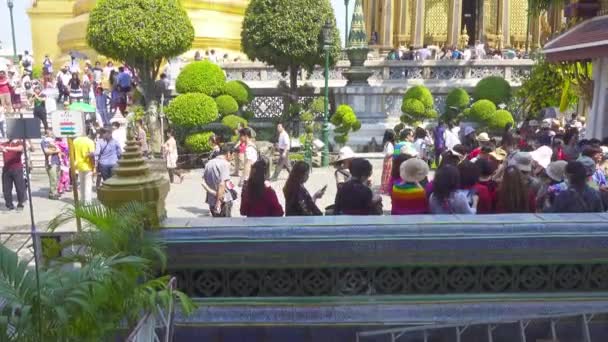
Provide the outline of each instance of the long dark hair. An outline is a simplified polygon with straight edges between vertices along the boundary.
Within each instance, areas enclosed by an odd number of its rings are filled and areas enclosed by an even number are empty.
[[[453,165],[447,164],[447,165],[440,167],[436,172],[435,176],[433,180],[433,195],[440,203],[448,199],[452,193],[459,189],[460,185],[460,175],[459,171],[457,167]]]
[[[524,176],[515,166],[508,166],[505,170],[502,180],[498,190],[498,207],[506,213],[525,213],[530,211],[529,200],[529,189]]]
[[[257,160],[251,167],[251,171],[247,183],[247,188],[248,194],[250,199],[258,199],[262,198],[264,193],[265,187],[265,178],[266,170],[268,166],[265,161],[261,160]]]
[[[304,182],[310,170],[310,165],[303,161],[297,161],[294,165],[284,186],[283,191],[286,201],[288,201],[297,195],[300,187]]]
[[[395,142],[396,134],[394,130],[392,129],[386,129],[384,133],[382,145],[384,146],[388,142],[392,143],[393,145]]]
[[[400,179],[400,168],[401,164],[411,158],[412,158],[410,155],[401,153],[403,154],[401,154],[397,155],[393,160],[392,168],[391,173],[391,178],[394,179]]]

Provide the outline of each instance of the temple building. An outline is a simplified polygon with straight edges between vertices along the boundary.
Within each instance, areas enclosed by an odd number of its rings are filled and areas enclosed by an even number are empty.
[[[530,18],[528,28],[528,0],[364,0],[364,12],[368,35],[371,39],[370,43],[380,48],[390,49],[399,46],[410,46],[419,47],[425,44],[443,46],[462,46],[461,36],[467,34],[469,45],[479,40],[494,48],[502,48],[506,47],[523,48],[526,42],[526,33],[529,33],[529,43],[532,48],[537,48],[549,38],[552,33],[558,31],[564,23],[564,6],[557,6],[541,16]]]
[[[97,0],[35,0],[28,12],[31,21],[33,50],[36,60],[41,60],[46,53],[53,58],[63,59],[72,51],[78,51],[92,58],[97,54],[86,45],[86,29],[89,13],[95,5]],[[238,53],[240,49],[240,40],[241,24],[248,0],[180,0],[187,11],[195,29],[195,39],[193,43],[191,56],[197,50],[215,49],[222,53]]]

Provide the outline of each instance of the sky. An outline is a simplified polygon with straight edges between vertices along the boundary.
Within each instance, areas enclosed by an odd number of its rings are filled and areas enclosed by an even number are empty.
[[[14,7],[13,12],[15,24],[15,32],[17,44],[17,50],[19,54],[26,50],[32,50],[31,35],[31,31],[29,18],[26,12],[27,8],[31,5],[32,0],[14,0]],[[12,52],[12,43],[9,11],[5,0],[0,0],[0,39],[2,50]],[[345,9],[344,0],[330,0],[334,9],[337,21],[337,25],[341,33],[340,36],[343,41],[344,37],[344,23]],[[351,0],[349,6],[349,22],[352,15],[355,0]],[[56,39],[55,37],[50,39]]]

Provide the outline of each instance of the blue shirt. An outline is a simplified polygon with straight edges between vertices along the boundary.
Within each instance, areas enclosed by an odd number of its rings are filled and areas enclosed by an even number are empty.
[[[47,156],[45,156],[46,162],[50,166],[57,165],[57,166],[61,165],[59,154],[51,154]],[[49,147],[53,146],[52,141],[48,138],[43,138],[41,142],[41,147],[43,151],[43,154],[45,149],[49,149]]]
[[[121,155],[121,148],[119,144],[116,140],[112,139],[109,142],[104,139],[99,139],[96,144],[95,157],[98,164],[106,166],[113,166],[117,164],[117,162]]]

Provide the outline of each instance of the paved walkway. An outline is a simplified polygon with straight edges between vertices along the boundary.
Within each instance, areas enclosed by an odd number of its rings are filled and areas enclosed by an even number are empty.
[[[209,216],[208,206],[204,203],[205,193],[200,184],[201,170],[191,170],[185,175],[184,184],[172,184],[166,203],[168,218],[188,218]],[[48,177],[39,169],[32,174],[32,191],[35,222],[40,231],[46,230],[48,222],[60,213],[62,209],[69,205],[73,204],[72,194],[65,194],[59,202],[47,199],[48,191]],[[317,202],[322,209],[329,205],[333,204],[336,192],[334,177],[332,168],[315,168],[306,186],[312,194],[326,185],[328,186],[325,196]],[[2,200],[0,200],[0,232],[26,231],[30,230],[30,220],[29,209],[28,205],[23,212],[7,211]],[[284,205],[282,190],[287,177],[287,172],[283,170],[278,181],[272,183],[281,203]],[[378,159],[371,159],[375,172],[372,177],[374,185],[379,185],[382,167],[381,166],[382,161]],[[233,216],[239,216],[240,204],[238,200],[233,209]],[[384,197],[383,201],[385,210],[390,210],[390,198]],[[67,231],[75,227],[65,227]],[[236,178],[234,184],[238,183]]]

